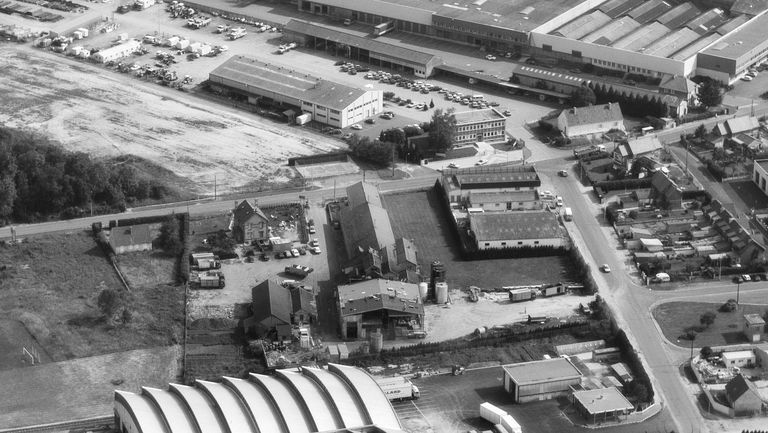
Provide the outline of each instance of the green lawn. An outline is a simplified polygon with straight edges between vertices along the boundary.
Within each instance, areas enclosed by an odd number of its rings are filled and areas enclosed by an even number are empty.
[[[660,305],[653,310],[653,315],[665,336],[671,342],[683,347],[691,345],[688,341],[681,338],[690,329],[698,332],[694,343],[696,347],[725,345],[743,343],[747,342],[742,333],[744,320],[743,315],[755,313],[762,316],[768,308],[768,306],[760,305],[751,305],[741,304],[737,310],[732,312],[719,312],[720,303],[685,302],[668,302]],[[707,328],[700,325],[699,319],[706,311],[714,311],[717,315],[713,324]]]

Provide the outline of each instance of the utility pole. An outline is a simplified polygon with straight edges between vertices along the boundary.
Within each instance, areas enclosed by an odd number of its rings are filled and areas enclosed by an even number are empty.
[[[739,306],[739,302],[740,288],[741,277],[738,277],[737,284],[737,296],[736,301],[737,307]]]
[[[214,200],[218,199],[217,198],[217,176],[218,175],[214,174]]]
[[[393,143],[391,147],[392,155],[392,176],[394,179],[395,173],[395,147]]]

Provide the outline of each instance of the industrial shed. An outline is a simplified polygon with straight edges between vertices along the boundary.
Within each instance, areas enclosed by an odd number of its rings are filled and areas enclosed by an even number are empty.
[[[279,369],[274,376],[251,374],[248,380],[224,377],[220,383],[197,380],[193,386],[170,384],[167,391],[143,386],[140,394],[119,390],[115,392],[114,407],[116,430],[126,433],[279,433],[346,432],[350,429],[361,432],[378,432],[383,430],[393,433],[403,433],[399,421],[387,398],[371,376],[356,367],[329,364],[328,369],[302,368],[300,372]]]
[[[582,373],[566,358],[555,358],[553,359],[527,362],[503,366],[504,374],[504,389],[513,396],[514,402],[519,403],[550,399],[567,394],[571,386],[581,384]]]
[[[374,332],[380,331],[385,339],[407,336],[410,331],[420,330],[424,325],[424,309],[420,295],[418,285],[404,282],[381,279],[372,279],[348,285],[342,285],[337,288],[339,319],[339,324],[342,338],[348,339],[365,338]]]
[[[572,396],[572,400],[577,411],[591,424],[609,421],[620,421],[634,411],[634,407],[618,389],[617,387],[611,387],[574,392]]]

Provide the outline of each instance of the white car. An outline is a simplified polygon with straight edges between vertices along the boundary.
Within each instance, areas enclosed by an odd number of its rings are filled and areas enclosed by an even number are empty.
[[[496,60],[496,57],[492,55],[491,56],[490,54],[485,56],[486,59],[492,61]]]
[[[314,247],[319,246],[319,241],[317,239],[313,239],[309,242],[309,246]]]
[[[611,271],[611,270],[608,264],[603,264],[600,268],[602,272],[606,273],[610,273]]]
[[[291,255],[294,257],[299,257],[300,255],[298,249],[294,248],[292,249],[291,250]]]
[[[488,161],[483,159],[479,159],[475,164],[476,166],[480,166],[484,165],[488,163]]]
[[[564,203],[562,197],[558,196],[556,198],[556,206],[558,207],[562,207]]]
[[[314,254],[321,254],[321,248],[318,246],[310,248],[310,252]]]
[[[752,81],[753,79],[754,78],[748,75],[747,75],[743,77],[741,77],[742,82],[743,81]]]
[[[355,124],[350,127],[350,128],[354,130],[362,130],[363,128],[362,126],[358,124]]]

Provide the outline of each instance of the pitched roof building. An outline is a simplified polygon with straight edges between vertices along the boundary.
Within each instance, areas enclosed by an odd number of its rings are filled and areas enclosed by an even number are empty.
[[[572,108],[563,110],[557,118],[557,127],[564,136],[571,138],[579,136],[595,137],[612,130],[625,131],[623,115],[620,107],[618,103],[610,103],[606,104]]]
[[[731,406],[736,415],[752,415],[760,412],[762,408],[763,402],[759,392],[755,384],[747,379],[741,374],[737,374],[732,380],[727,383],[725,387],[726,399]]]
[[[397,336],[405,336],[409,330],[420,329],[423,325],[424,309],[419,293],[418,285],[404,282],[381,279],[371,279],[347,285],[341,285],[337,287],[340,325],[342,337],[346,339],[366,338],[369,333],[380,330],[385,334],[385,338],[393,338]]]
[[[360,182],[347,188],[347,192],[349,199],[347,206],[342,208],[340,215],[340,221],[346,250],[348,258],[352,259],[371,248],[378,251],[388,245],[395,243],[395,239],[387,211],[381,205],[381,200],[377,188],[371,185],[364,185]]]
[[[713,132],[717,135],[722,136],[732,136],[741,133],[754,131],[761,127],[757,117],[747,116],[741,116],[724,121],[719,123],[713,128]]]
[[[252,307],[253,315],[244,321],[243,325],[246,330],[254,330],[262,335],[277,331],[277,337],[290,337],[290,329],[285,325],[296,325],[304,323],[314,323],[317,319],[317,309],[314,295],[311,291],[299,286],[283,287],[277,280],[269,279],[252,288]],[[282,334],[288,330],[288,335]]]
[[[629,140],[616,146],[613,155],[614,160],[616,165],[626,170],[630,169],[634,161],[638,158],[652,153],[659,150],[663,147],[659,139],[654,135],[646,135],[635,139]]]
[[[471,213],[469,216],[471,235],[475,240],[478,250],[532,247],[564,247],[566,243],[566,237],[556,215],[548,211],[533,211],[529,212]]]
[[[257,240],[269,238],[269,219],[256,204],[256,201],[251,202],[246,199],[237,204],[233,212],[233,218],[232,229],[234,238],[237,242],[249,244]]]
[[[109,243],[115,254],[122,254],[130,252],[143,251],[147,251],[152,250],[152,238],[150,232],[149,225],[143,223],[142,225],[124,226],[118,226],[111,229],[109,236]]]

